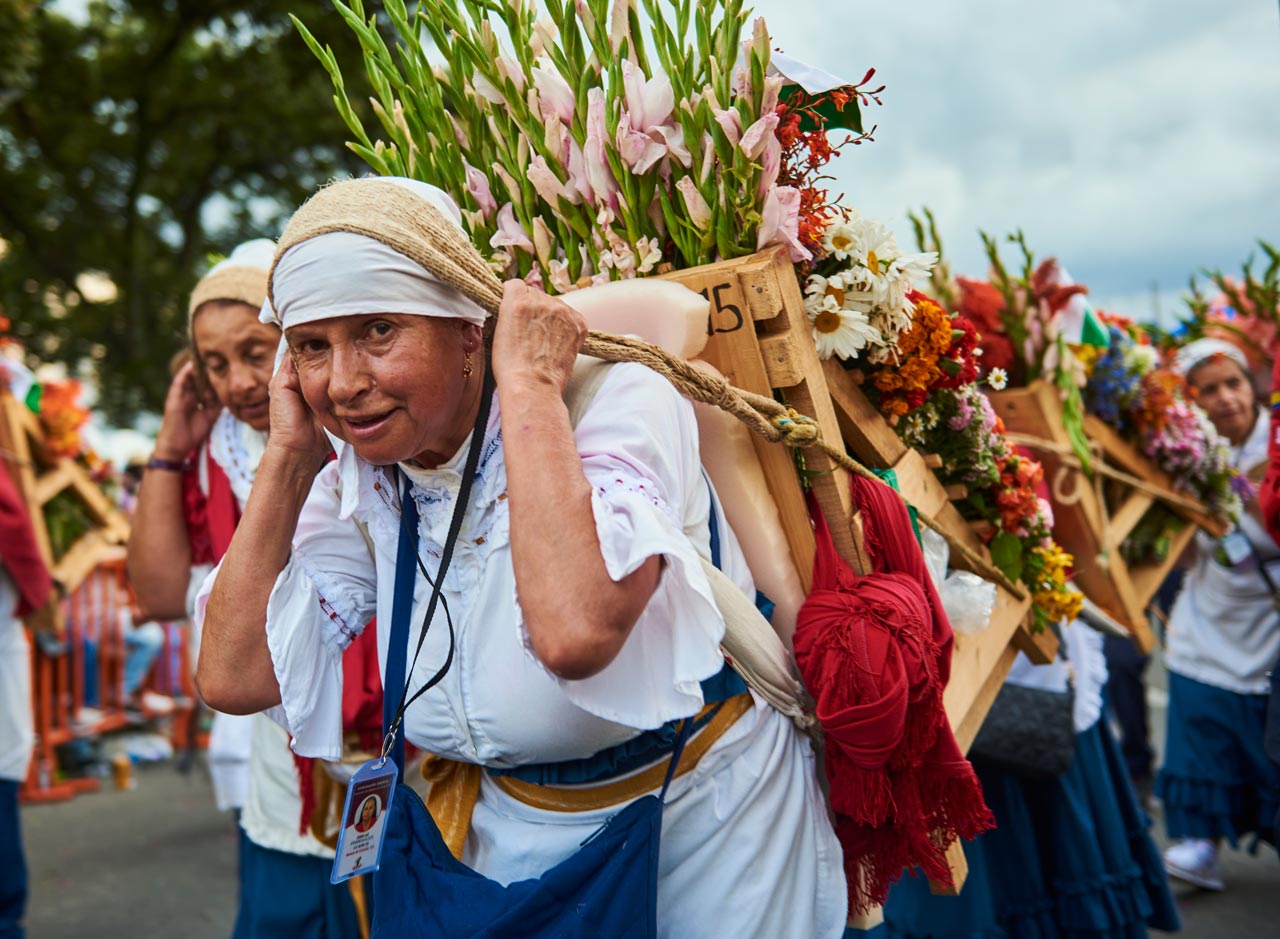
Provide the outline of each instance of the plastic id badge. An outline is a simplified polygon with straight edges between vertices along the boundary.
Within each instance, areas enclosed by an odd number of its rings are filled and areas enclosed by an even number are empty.
[[[339,884],[355,876],[376,871],[380,863],[380,856],[386,832],[385,827],[397,781],[397,767],[392,760],[376,759],[361,766],[350,780],[343,812],[343,822],[336,846],[331,878],[331,884]]]
[[[1252,553],[1252,548],[1247,538],[1239,530],[1234,530],[1222,538],[1219,543],[1220,548],[1227,561],[1229,566],[1237,566],[1250,557]]]

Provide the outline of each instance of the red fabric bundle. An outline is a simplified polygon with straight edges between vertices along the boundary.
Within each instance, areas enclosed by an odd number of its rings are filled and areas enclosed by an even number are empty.
[[[817,540],[813,589],[799,613],[794,640],[796,659],[826,739],[825,766],[838,835],[844,851],[851,912],[862,912],[885,901],[890,886],[907,868],[918,866],[934,882],[951,884],[945,851],[956,838],[970,839],[995,825],[976,776],[954,740],[943,705],[943,691],[949,677],[953,638],[950,625],[928,572],[904,503],[887,485],[853,477],[853,496],[862,513],[867,548],[877,572],[860,578],[838,556],[823,517],[811,502]]]
[[[1268,442],[1268,464],[1264,478],[1259,488],[1258,498],[1261,506],[1263,520],[1268,533],[1275,541],[1280,542],[1280,357],[1277,357],[1273,369],[1270,399],[1270,436]]]
[[[0,617],[16,616],[21,619],[42,608],[53,591],[52,577],[37,543],[32,523],[25,504],[4,463],[0,461],[0,563],[8,572],[15,585],[18,594],[17,607],[13,610],[0,610]]]

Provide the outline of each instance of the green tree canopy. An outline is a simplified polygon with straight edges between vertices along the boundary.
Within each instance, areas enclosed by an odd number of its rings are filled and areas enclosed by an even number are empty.
[[[358,56],[355,38],[324,0],[91,0],[73,12],[27,0],[0,0],[0,231],[0,311],[12,320],[14,333],[41,359],[95,363],[105,411],[119,419],[164,401],[168,360],[185,339],[185,297],[214,254],[224,253],[245,238],[277,235],[284,217],[315,187],[334,175],[363,172],[363,164],[342,148],[346,133],[332,103],[330,82],[287,19],[294,12],[341,55]],[[367,96],[357,87],[350,97],[362,102]]]

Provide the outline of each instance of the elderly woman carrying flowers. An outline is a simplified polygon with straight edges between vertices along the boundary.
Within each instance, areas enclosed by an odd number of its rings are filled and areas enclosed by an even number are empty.
[[[462,778],[450,812],[429,796],[431,831],[394,884],[416,881],[426,902],[419,918],[411,890],[392,895],[387,857],[376,879],[375,921],[399,935],[470,935],[522,916],[526,935],[840,936],[845,921],[846,895],[839,850],[818,790],[811,747],[790,722],[747,691],[719,650],[725,622],[713,601],[701,558],[713,559],[751,597],[750,575],[700,467],[692,408],[663,380],[637,364],[612,365],[575,423],[563,398],[585,327],[570,308],[521,283],[509,283],[490,342],[485,312],[411,256],[460,215],[444,193],[408,179],[366,179],[332,185],[299,210],[281,242],[270,285],[290,352],[273,383],[271,435],[234,542],[199,603],[206,633],[197,677],[203,694],[222,710],[246,712],[274,706],[300,754],[330,758],[339,754],[342,652],[374,612],[388,700],[401,696],[390,668],[408,662],[404,735],[433,757],[433,794]],[[577,871],[574,889],[533,912],[528,905],[606,841],[597,870]],[[633,825],[657,792],[666,800],[651,831]],[[389,838],[409,819],[401,788],[388,820]],[[486,899],[451,906],[444,901],[474,889]],[[337,442],[338,460],[325,467],[326,433]]]

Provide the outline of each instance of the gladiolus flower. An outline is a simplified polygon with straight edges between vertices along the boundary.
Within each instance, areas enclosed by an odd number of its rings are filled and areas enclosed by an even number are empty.
[[[797,262],[811,259],[812,255],[800,242],[798,236],[801,192],[793,187],[773,187],[766,196],[757,241],[757,251],[771,244],[784,244],[788,247],[792,261]]]
[[[633,115],[624,111],[618,126],[616,140],[619,155],[625,165],[634,173],[638,175],[645,173],[667,154],[667,148],[664,143],[657,142],[649,135],[632,128]]]
[[[559,199],[563,197],[568,198],[565,187],[549,167],[545,158],[540,155],[535,155],[532,159],[526,172],[527,177],[541,197],[557,212],[559,207]]]
[[[660,73],[645,81],[643,70],[628,60],[621,62],[626,108],[631,115],[633,128],[646,134],[668,121],[674,108],[674,92],[668,76]]]
[[[735,108],[726,109],[712,108],[715,119],[731,145],[737,146],[742,138],[742,128],[740,115]]]
[[[512,204],[508,202],[499,210],[497,219],[498,229],[490,240],[490,246],[495,249],[508,248],[518,248],[531,253],[535,250],[533,243],[515,218]]]
[[[761,117],[750,126],[743,135],[739,144],[740,148],[749,159],[754,160],[760,156],[767,144],[769,139],[773,137],[780,119],[776,113],[768,113]]]
[[[686,176],[680,179],[676,185],[682,196],[691,221],[700,231],[705,231],[709,227],[711,219],[711,210],[709,205],[690,177]]]
[[[532,69],[533,84],[537,90],[544,120],[556,118],[567,125],[571,126],[576,108],[575,96],[573,90],[553,65],[540,63]]]
[[[469,192],[475,200],[481,213],[487,219],[497,208],[497,204],[492,195],[487,177],[476,168],[464,163],[466,174],[466,184]]]
[[[588,91],[587,133],[583,148],[585,170],[596,203],[612,208],[616,203],[617,187],[605,154],[605,147],[608,134],[605,113],[605,95],[603,89],[595,86]]]

